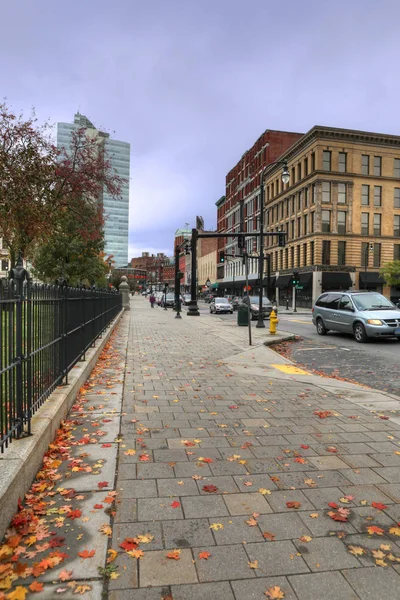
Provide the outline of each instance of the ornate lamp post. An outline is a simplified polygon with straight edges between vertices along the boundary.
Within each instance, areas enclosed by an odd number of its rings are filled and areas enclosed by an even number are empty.
[[[265,328],[263,317],[263,285],[264,263],[264,177],[272,165],[282,165],[282,181],[285,185],[289,182],[290,178],[287,162],[285,161],[276,161],[271,163],[261,172],[260,179],[260,233],[259,270],[260,287],[259,304],[259,310],[258,321],[256,327],[259,328]]]

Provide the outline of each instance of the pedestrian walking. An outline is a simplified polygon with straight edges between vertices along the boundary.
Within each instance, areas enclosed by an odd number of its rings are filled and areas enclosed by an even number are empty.
[[[152,292],[149,299],[151,306],[151,308],[154,308],[154,305],[156,300]]]

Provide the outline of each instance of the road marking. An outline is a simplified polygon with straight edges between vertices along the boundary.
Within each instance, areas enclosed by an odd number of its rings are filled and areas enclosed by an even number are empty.
[[[340,349],[342,350],[349,351],[352,349],[341,347]]]
[[[312,322],[310,321],[301,320],[293,319],[288,319],[288,321],[293,322],[305,324],[309,324],[312,325]]]
[[[308,375],[310,375],[310,373],[304,370],[299,368],[292,365],[271,364],[271,366],[287,374]]]
[[[321,347],[303,348],[296,348],[296,352],[308,351],[319,350],[324,350],[337,349],[337,347],[335,346],[324,346],[326,347]]]

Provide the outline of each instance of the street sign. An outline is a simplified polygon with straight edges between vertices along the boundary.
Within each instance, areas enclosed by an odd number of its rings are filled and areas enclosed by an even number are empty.
[[[304,286],[302,285],[297,285],[295,286],[297,290],[301,290],[304,289]]]

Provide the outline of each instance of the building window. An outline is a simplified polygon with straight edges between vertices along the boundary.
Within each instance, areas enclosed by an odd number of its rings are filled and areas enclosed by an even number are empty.
[[[288,269],[289,267],[289,250],[287,247],[285,250],[285,263],[284,268]]]
[[[395,158],[394,161],[394,177],[399,178],[400,180],[400,160],[399,158]]]
[[[382,158],[379,156],[374,156],[374,176],[381,176],[382,164]]]
[[[338,211],[338,225],[337,230],[339,234],[345,234],[346,232],[346,212],[344,211]]]
[[[400,237],[400,215],[395,215],[394,218],[394,237]]]
[[[338,155],[338,171],[342,173],[345,173],[347,170],[347,154],[343,152],[339,152]]]
[[[322,202],[326,203],[330,203],[331,201],[331,183],[329,182],[322,182]]]
[[[308,215],[304,215],[303,218],[303,235],[307,235],[308,231]]]
[[[400,188],[394,188],[394,208],[400,208]]]
[[[309,203],[309,189],[310,188],[306,187],[303,192],[304,202],[304,208],[307,208]]]
[[[365,242],[362,242],[361,247],[361,266],[364,267],[368,267],[369,260],[370,244]]]
[[[315,230],[315,211],[314,211],[310,213],[311,215],[311,224],[310,222],[311,231],[309,232],[313,233]]]
[[[314,263],[314,253],[315,245],[313,240],[310,244],[310,262],[312,266]]]
[[[370,186],[368,185],[362,185],[362,191],[361,204],[364,206],[369,206],[369,190]]]
[[[331,211],[327,210],[322,210],[322,232],[324,232],[329,233],[331,229]]]
[[[293,219],[291,222],[291,239],[293,240],[295,237],[295,222]]]
[[[299,244],[297,247],[297,266],[300,267],[301,265],[301,247]]]
[[[311,171],[314,172],[315,170],[315,153],[314,151],[311,155]]]
[[[339,241],[338,244],[338,265],[342,266],[346,264],[346,242],[344,241]]]
[[[364,235],[369,235],[369,213],[362,213],[361,216],[361,234]]]
[[[302,170],[301,163],[298,163],[297,168],[297,179],[300,180],[301,180],[302,176]]]
[[[297,236],[298,238],[301,237],[301,218],[300,216],[297,220]]]
[[[345,204],[347,200],[347,187],[345,183],[339,183],[338,186],[338,203],[341,204]]]
[[[373,232],[374,236],[378,236],[381,235],[381,214],[374,214],[374,228]]]
[[[381,266],[381,244],[379,243],[374,243],[373,258],[373,266],[378,268],[379,267]]]
[[[323,240],[322,245],[322,264],[325,265],[330,265],[330,254],[331,244],[329,240]]]
[[[362,155],[362,167],[361,171],[363,175],[369,175],[369,155]]]
[[[316,184],[313,184],[312,187],[312,203],[315,204],[316,204],[317,194],[317,188]]]
[[[377,207],[382,205],[382,187],[380,186],[374,186],[374,206],[376,206]]]
[[[396,260],[400,260],[400,244],[395,244],[394,247],[394,252],[393,259]]]
[[[304,160],[304,176],[305,178],[308,174],[308,158],[307,156]]]
[[[294,261],[294,247],[292,246],[290,250],[291,252],[291,267],[293,268],[295,266]]]
[[[297,201],[297,210],[300,211],[301,211],[302,207],[302,196],[301,192],[298,192]]]
[[[331,169],[331,152],[329,151],[323,151],[323,170],[328,171],[332,170]]]

